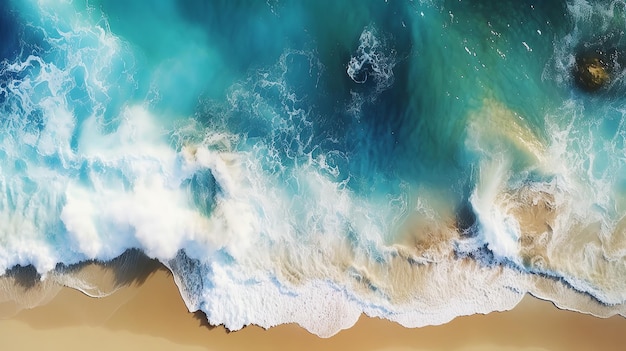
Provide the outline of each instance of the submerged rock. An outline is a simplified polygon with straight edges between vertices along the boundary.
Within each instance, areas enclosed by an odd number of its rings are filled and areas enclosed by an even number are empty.
[[[576,57],[576,66],[574,70],[574,76],[576,84],[582,89],[589,92],[594,92],[607,85],[611,79],[611,71],[610,66],[600,53],[588,54],[580,55]]]

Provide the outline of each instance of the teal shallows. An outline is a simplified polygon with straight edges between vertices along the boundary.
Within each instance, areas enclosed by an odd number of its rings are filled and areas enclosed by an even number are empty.
[[[624,84],[619,76],[599,94],[590,95],[576,89],[570,78],[576,49],[607,44],[622,52],[623,7],[577,1],[536,4],[531,1],[214,1],[103,1],[11,1],[24,51],[1,63],[0,217],[0,268],[32,263],[41,272],[86,259],[110,259],[133,247],[170,265],[187,289],[185,298],[208,311],[213,323],[228,322],[236,328],[251,321],[294,322],[263,314],[254,306],[234,306],[239,301],[254,301],[264,280],[263,303],[290,307],[299,294],[298,288],[312,282],[318,290],[341,295],[343,305],[392,319],[407,306],[394,305],[394,296],[428,315],[430,306],[409,299],[417,290],[404,291],[390,279],[398,266],[407,277],[425,267],[455,271],[453,251],[487,264],[471,274],[468,289],[479,289],[477,296],[458,295],[465,314],[507,308],[512,304],[466,307],[473,297],[496,302],[495,291],[507,291],[514,299],[527,291],[526,269],[537,268],[530,264],[507,271],[509,265],[534,260],[517,257],[518,246],[528,242],[518,234],[514,211],[536,206],[520,189],[549,202],[572,198],[574,219],[596,223],[606,232],[624,213]],[[582,277],[576,289],[596,294],[600,283],[571,265],[554,263],[552,275]],[[497,263],[505,274],[521,275],[522,279],[475,284],[473,273],[483,273]],[[432,245],[446,245],[444,257],[420,256]],[[621,293],[617,287],[613,294],[595,296],[609,302],[619,301]],[[283,316],[304,318],[310,314],[285,310]],[[455,227],[472,230],[459,239]],[[445,290],[439,285],[431,291],[438,295]]]

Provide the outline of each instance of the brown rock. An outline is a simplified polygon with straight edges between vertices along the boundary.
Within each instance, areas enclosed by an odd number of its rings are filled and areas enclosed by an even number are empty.
[[[589,92],[594,92],[598,90],[609,83],[611,79],[609,66],[606,64],[602,58],[594,55],[578,56],[576,62],[576,66],[574,72],[575,80],[578,86],[582,89]]]

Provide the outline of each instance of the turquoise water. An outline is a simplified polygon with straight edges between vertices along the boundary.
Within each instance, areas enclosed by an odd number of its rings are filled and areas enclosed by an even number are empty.
[[[623,58],[626,3],[618,1],[563,1],[548,5],[529,1],[192,1],[32,1],[10,1],[1,5],[0,90],[0,272],[32,265],[42,277],[84,290],[86,285],[67,278],[67,267],[78,262],[111,260],[134,248],[170,267],[189,310],[203,310],[210,322],[235,330],[252,323],[267,327],[292,321],[324,337],[351,326],[361,313],[390,319],[409,327],[444,323],[457,316],[512,308],[528,292],[564,307],[603,316],[624,313],[626,241],[624,235],[625,148]],[[610,83],[593,94],[580,89],[572,76],[578,52],[613,51]]]

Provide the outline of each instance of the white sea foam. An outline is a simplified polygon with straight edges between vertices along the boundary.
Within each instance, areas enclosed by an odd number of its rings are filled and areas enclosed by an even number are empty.
[[[11,115],[7,118],[2,150],[5,164],[14,163],[20,167],[6,169],[5,194],[2,215],[5,219],[2,233],[4,253],[0,270],[4,271],[16,264],[33,264],[40,273],[44,274],[53,269],[59,261],[68,265],[85,259],[112,259],[131,247],[141,246],[152,257],[172,257],[185,239],[204,231],[205,219],[189,207],[188,200],[179,188],[181,180],[189,175],[177,168],[181,156],[168,146],[163,132],[154,124],[156,119],[142,106],[128,106],[117,114],[119,125],[112,133],[106,131],[108,122],[104,119],[111,81],[118,83],[118,73],[110,70],[111,61],[129,59],[119,39],[97,26],[93,26],[83,18],[77,18],[72,31],[48,39],[59,56],[51,55],[51,61],[30,55],[24,62],[3,62],[3,74],[14,74],[23,77],[6,86],[7,102]],[[91,104],[91,117],[74,115],[72,101],[66,98],[78,86],[85,86],[84,98]],[[31,126],[25,117],[37,113],[41,116],[40,126]],[[85,82],[77,82],[72,74],[74,68],[84,69]],[[43,14],[43,27],[49,21],[56,25],[63,19]],[[59,11],[67,11],[68,4],[59,4]],[[86,38],[93,39],[92,45],[82,43]]]
[[[342,274],[318,279],[308,279],[300,284],[292,285],[281,282],[266,271],[256,272],[248,267],[244,271],[242,266],[230,266],[216,260],[208,265],[195,265],[194,269],[199,270],[203,277],[210,277],[212,284],[203,284],[200,291],[196,290],[198,281],[188,281],[192,276],[185,274],[176,274],[175,278],[190,310],[200,309],[205,312],[210,323],[223,324],[232,331],[253,323],[266,328],[285,323],[297,323],[319,336],[328,337],[344,329],[352,326],[363,312],[372,317],[386,318],[408,327],[416,327],[445,323],[458,316],[510,309],[522,299],[527,282],[519,273],[506,269],[495,274],[490,270],[479,266],[460,262],[442,261],[435,265],[423,267],[428,273],[414,281],[414,297],[405,303],[393,303],[389,300],[372,298],[372,292],[360,293],[351,288],[354,284],[349,275]],[[182,272],[181,266],[185,260],[179,260],[170,264],[175,273]],[[412,281],[411,274],[402,277]],[[323,267],[328,262],[316,262]],[[191,292],[187,288],[190,284],[194,287]],[[419,273],[416,266],[412,274]],[[402,270],[402,265],[393,268]],[[390,279],[381,275],[381,279]]]
[[[623,177],[625,166],[623,158],[618,156],[624,153],[624,113],[613,91],[619,95],[623,85],[623,73],[614,72],[614,77],[602,104],[595,105],[592,100],[583,95],[569,98],[560,109],[546,118],[551,138],[549,157],[558,176],[558,191],[565,195],[558,197],[559,216],[554,226],[555,234],[550,245],[551,265],[556,273],[578,290],[586,292],[606,304],[620,304],[625,301],[624,288],[618,277],[624,274],[620,263],[624,258],[621,239],[623,230],[621,220],[626,209],[623,197]],[[574,27],[572,31],[559,40],[555,46],[554,65],[548,69],[558,82],[568,81],[569,74],[575,63],[573,53],[580,48],[611,50],[616,48],[620,56],[620,31],[624,24],[623,2],[617,1],[591,3],[584,1],[573,1],[568,3],[568,8]],[[618,63],[613,69],[621,69]]]
[[[465,239],[457,230],[454,216],[437,208],[441,195],[434,189],[431,194],[401,183],[402,193],[366,191],[360,194],[349,186],[354,176],[340,166],[351,158],[347,152],[315,145],[313,111],[303,107],[306,96],[297,93],[286,79],[289,59],[304,59],[317,83],[322,68],[312,52],[286,51],[275,66],[254,71],[249,79],[232,85],[226,104],[210,110],[210,123],[180,119],[174,132],[163,130],[159,122],[169,116],[158,116],[148,103],[123,102],[120,108],[109,110],[113,86],[131,84],[133,60],[122,40],[85,19],[73,17],[70,30],[48,39],[61,59],[30,56],[23,62],[3,62],[3,72],[20,76],[4,88],[11,114],[3,120],[0,187],[0,271],[31,263],[39,273],[55,275],[58,262],[66,265],[87,260],[109,260],[134,247],[170,267],[189,310],[204,310],[210,323],[236,330],[251,323],[266,327],[294,321],[319,336],[329,336],[353,325],[361,313],[389,319],[410,327],[445,323],[457,316],[512,308],[529,291],[542,291],[529,271],[558,279],[606,303],[623,303],[626,299],[623,281],[626,244],[620,241],[623,206],[612,195],[619,180],[610,175],[623,169],[623,160],[608,160],[603,170],[597,153],[622,154],[618,133],[598,151],[598,124],[563,123],[562,114],[577,119],[583,107],[571,100],[547,122],[550,140],[543,140],[524,125],[524,118],[490,101],[481,114],[471,117],[466,143],[476,160],[475,187],[469,200],[477,220],[475,237]],[[347,66],[347,74],[358,84],[373,78],[377,94],[393,85],[394,52],[371,25],[359,37],[359,47]],[[535,233],[518,211],[545,202],[549,230]],[[67,96],[78,85],[71,69],[83,69],[88,113],[78,116]],[[51,278],[95,296],[107,295],[87,281],[61,275]],[[112,59],[128,62],[129,71],[121,74],[109,70]],[[546,245],[530,249],[524,240],[533,234]],[[512,168],[519,167],[523,176],[536,172],[540,179],[516,178]],[[495,262],[477,259],[483,247],[496,258]],[[261,124],[260,131],[246,129],[247,121]],[[34,113],[41,113],[41,121],[25,121]],[[75,45],[86,35],[94,44]],[[235,126],[238,112],[249,118]],[[534,260],[523,261],[530,250]],[[240,128],[236,136],[227,127]],[[62,20],[48,15],[47,22]]]
[[[360,84],[366,83],[370,77],[374,80],[377,94],[389,88],[394,83],[394,75],[393,70],[396,63],[395,50],[389,47],[385,39],[381,37],[376,28],[372,26],[369,26],[364,29],[359,38],[359,45],[354,56],[351,57],[348,63],[346,72],[353,81]]]
[[[480,225],[480,234],[483,238],[484,242],[489,250],[500,259],[505,258],[509,259],[513,261],[518,261],[520,232],[519,224],[515,218],[507,213],[505,208],[499,208],[500,202],[498,198],[505,188],[505,182],[508,178],[508,173],[510,169],[510,163],[505,159],[496,159],[482,162],[479,169],[479,178],[477,186],[470,198],[470,202]]]

